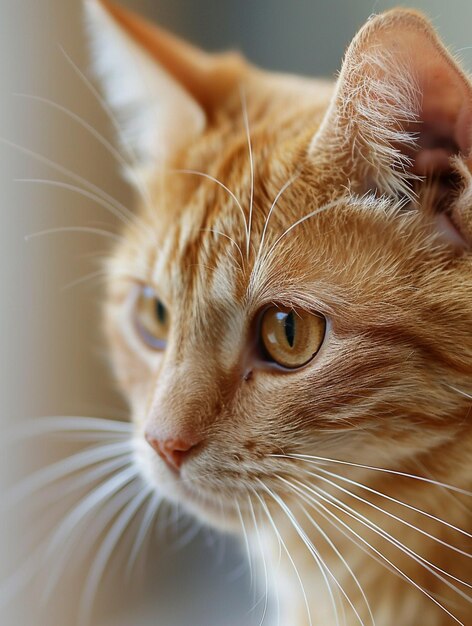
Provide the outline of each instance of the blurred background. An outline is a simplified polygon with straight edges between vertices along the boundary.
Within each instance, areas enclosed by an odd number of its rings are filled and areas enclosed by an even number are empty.
[[[30,419],[51,415],[126,416],[126,408],[116,393],[108,371],[100,329],[99,311],[101,296],[100,260],[107,254],[107,240],[89,232],[70,232],[71,227],[115,230],[118,226],[111,215],[75,190],[44,181],[61,181],[84,189],[86,179],[130,206],[133,193],[120,178],[113,158],[74,115],[78,115],[110,140],[114,139],[109,122],[82,74],[90,75],[82,24],[81,0],[0,0],[0,161],[1,219],[0,231],[1,315],[0,425],[3,443],[0,449],[0,489],[5,490],[12,482],[69,451],[59,440],[34,439],[30,444],[10,444],[8,430]],[[348,42],[369,15],[399,4],[380,0],[296,0],[255,0],[243,3],[238,0],[121,0],[122,3],[210,50],[237,48],[262,67],[311,75],[334,76]],[[251,612],[253,598],[244,561],[231,541],[203,533],[183,549],[161,533],[148,548],[147,561],[138,578],[125,582],[111,570],[120,570],[120,561],[112,561],[98,600],[93,626],[112,624],[116,626],[248,626],[260,623],[260,607]],[[42,571],[39,580],[29,582],[36,536],[54,522],[37,511],[8,510],[0,507],[0,623],[5,626],[47,625],[74,626],[77,590],[88,562],[77,565],[73,550],[65,570],[77,570],[64,578],[49,603],[41,602],[41,583],[48,571]],[[418,0],[410,5],[427,12],[450,47],[463,59],[466,68],[472,68],[472,3],[468,0]],[[67,230],[24,239],[29,235],[62,228]],[[66,505],[67,492],[60,495]]]

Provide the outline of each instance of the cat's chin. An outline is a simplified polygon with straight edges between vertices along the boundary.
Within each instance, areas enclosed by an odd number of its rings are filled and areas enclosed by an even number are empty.
[[[216,499],[212,493],[205,494],[201,489],[194,488],[191,481],[170,470],[163,461],[145,448],[138,446],[136,450],[135,458],[143,478],[156,492],[172,503],[179,504],[188,513],[196,517],[202,522],[218,529],[228,532],[237,532],[240,528],[239,518],[232,502],[227,502],[223,499]]]

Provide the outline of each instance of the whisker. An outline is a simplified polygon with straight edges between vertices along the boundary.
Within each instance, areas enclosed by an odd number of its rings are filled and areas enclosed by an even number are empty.
[[[433,535],[385,509],[343,487],[342,486],[327,478],[318,474],[305,470],[306,473],[333,486],[353,498],[369,506],[395,520],[403,524],[445,547],[454,551],[468,558],[472,558],[472,555],[456,547]],[[323,471],[321,467],[319,471]]]
[[[330,597],[337,626],[339,626],[339,618],[335,599],[327,574],[328,573],[336,584],[340,587],[339,583],[330,570],[326,565],[311,541],[299,524],[298,521],[290,509],[280,497],[275,492],[271,491],[270,495],[284,512],[295,530],[297,534],[305,545],[315,561],[327,587],[328,593]]]
[[[88,122],[79,115],[59,103],[44,97],[32,94],[14,93],[13,96],[27,99],[44,104],[54,109],[59,111],[77,123],[95,138],[126,171],[130,171],[135,180],[138,189],[143,195],[143,199],[147,199],[141,188],[142,182],[136,175],[135,171],[127,160],[121,154],[111,142],[109,141]]]
[[[432,569],[428,561],[400,542],[387,532],[383,530],[370,520],[354,509],[331,494],[319,487],[313,485],[311,488],[296,480],[303,488],[311,492],[316,493],[318,497],[328,502],[380,536],[409,556],[440,580],[459,595],[471,603],[472,599],[455,586]],[[464,625],[445,607],[423,588],[416,584],[405,574],[399,570],[412,584],[423,592],[458,623]],[[392,566],[398,569],[394,564],[390,562]]]
[[[260,259],[264,245],[266,234],[271,216],[277,205],[279,200],[283,195],[288,188],[293,184],[298,177],[298,175],[289,179],[282,187],[276,195],[274,201],[273,201],[265,220],[263,228],[260,242],[253,269],[254,276],[257,276],[258,267],[259,265]]]
[[[332,518],[328,516],[319,508],[315,498],[310,498],[300,490],[298,493],[299,497],[311,507],[315,509],[317,513],[322,516],[325,520],[339,532],[342,534],[367,555],[391,573],[401,579],[404,580],[402,576],[387,563],[376,555],[371,553],[366,546],[361,543],[337,524]]]
[[[316,470],[337,479],[362,488],[363,489],[397,504],[411,510],[450,528],[472,539],[472,534],[436,516],[414,506],[381,492],[361,483],[319,467]],[[315,477],[315,474],[306,470],[302,470],[307,473]]]
[[[277,563],[275,571],[279,569],[281,563],[282,553],[282,546],[279,533],[275,535],[278,543],[278,554]],[[277,623],[280,624],[280,606],[279,589],[276,585],[276,592],[277,590],[276,599],[277,619]],[[275,525],[274,521],[268,508],[265,515],[271,518],[272,522],[271,526]],[[273,572],[273,576],[275,576],[275,572]]]
[[[372,526],[372,531],[376,529],[380,531],[380,535],[399,548],[403,552],[407,554],[417,562],[424,567],[448,586],[468,601],[472,603],[472,599],[436,573],[430,567],[461,584],[472,589],[472,585],[458,578],[442,569],[429,561],[398,540],[389,533],[381,528],[371,520],[370,520],[357,511],[342,501],[342,505],[350,510],[370,525]],[[468,553],[461,552],[465,556],[472,558]],[[446,543],[445,546],[453,549],[455,548]],[[319,488],[317,488],[327,495],[329,493]],[[380,509],[381,512],[386,513],[388,512]],[[414,526],[412,526],[413,529],[420,530]],[[354,494],[348,492],[348,494],[353,496]],[[438,539],[431,536],[431,539]],[[402,521],[400,517],[397,521]]]
[[[151,492],[151,488],[147,487],[140,490],[126,506],[115,521],[105,537],[94,559],[85,583],[84,589],[81,595],[78,622],[80,625],[87,626],[93,607],[95,595],[110,557],[115,548],[129,524]]]
[[[254,195],[254,180],[255,176],[254,165],[254,160],[249,123],[246,98],[243,87],[241,85],[240,94],[242,111],[247,141],[251,180],[250,191],[249,216],[247,227],[247,251],[246,249],[247,258],[249,258],[250,248],[250,242],[252,226]]]
[[[216,178],[208,173],[200,172],[196,170],[186,169],[175,169],[173,170],[168,170],[168,173],[182,174],[199,176],[213,182],[222,188],[232,199],[235,203],[241,214],[244,222],[246,234],[246,236],[248,232],[248,228],[246,220],[246,216],[243,208],[240,202],[236,196],[226,185]]]
[[[337,516],[318,499],[320,498],[341,511],[347,513],[339,506],[325,498],[319,493],[318,498],[311,500],[310,505],[319,511],[320,509],[326,512],[329,517],[334,519],[338,523],[342,525],[347,531],[353,535],[369,549],[373,551],[377,556],[391,571],[396,573],[401,578],[411,584],[453,618],[459,625],[464,626],[461,622],[436,600],[429,592],[414,581],[398,567],[352,528]]]
[[[466,392],[451,385],[447,385],[448,387],[456,392],[461,395],[469,399],[472,399],[472,395],[471,394]]]
[[[359,582],[349,566],[345,560],[341,555],[331,540],[321,528],[313,519],[302,505],[301,506],[303,511],[312,524],[322,535],[344,564],[355,581],[367,606],[372,622],[374,622],[370,606]],[[336,578],[334,576],[330,570],[326,567],[327,570],[330,574],[336,584],[338,589],[347,601],[361,625],[364,626],[364,623],[352,601]],[[282,477],[277,475],[276,476],[277,478],[287,484],[293,492],[295,485],[294,485]]]
[[[69,65],[87,88],[92,94],[110,121],[122,146],[128,155],[130,162],[128,166],[137,185],[138,190],[147,206],[151,206],[152,202],[150,197],[148,188],[144,185],[137,172],[139,159],[137,153],[132,146],[124,139],[123,130],[112,110],[96,88],[69,55],[62,46],[58,47]]]
[[[162,502],[162,497],[156,493],[151,491],[152,496],[145,511],[141,524],[132,547],[126,568],[126,577],[129,579],[135,566],[138,555],[155,520],[155,517],[159,509]]]
[[[119,470],[130,464],[130,456],[120,457],[99,463],[91,469],[82,472],[78,475],[73,477],[65,477],[58,480],[59,484],[53,486],[49,486],[46,492],[41,495],[40,505],[43,509],[49,504],[57,502],[63,498],[65,490],[69,494],[79,490],[85,486],[92,486],[101,478]]]
[[[243,535],[248,562],[250,575],[250,587],[252,588],[254,581],[252,558],[246,526],[242,515],[241,508],[238,501],[235,501],[237,511]]]
[[[115,200],[105,192],[102,194],[100,189],[93,184],[83,179],[82,184],[90,185],[90,189],[95,188],[95,191],[89,191],[78,186],[66,182],[49,179],[29,178],[14,179],[19,182],[49,186],[67,190],[83,196],[89,199],[112,213],[116,217],[124,222],[128,225],[133,225],[130,217],[123,213],[124,205]]]
[[[309,626],[313,626],[310,608],[307,597],[305,588],[300,574],[291,554],[286,545],[272,517],[269,512],[267,505],[265,502],[255,489],[251,489],[259,501],[268,518],[269,522],[272,527],[282,546],[292,566],[300,586],[306,609],[309,625]],[[259,478],[259,481],[264,490],[272,497],[272,492]]]
[[[99,270],[92,272],[73,280],[65,285],[62,289],[64,291],[72,289],[78,286],[93,280],[101,278],[104,279],[108,276],[108,271],[105,269]]]
[[[345,202],[345,198],[340,198],[339,200],[333,201],[322,206],[309,213],[296,221],[281,234],[272,245],[269,250],[265,256],[265,258],[269,258],[272,253],[281,240],[285,237],[294,229],[301,224],[305,222],[315,216],[332,208],[334,208],[344,202]]]
[[[67,432],[102,432],[114,437],[128,437],[132,431],[132,425],[128,422],[111,419],[93,418],[77,416],[67,417],[52,417],[29,419],[26,420],[20,425],[8,430],[3,441],[10,445],[16,441],[35,437],[52,433]]]
[[[48,543],[44,559],[46,561],[50,560],[54,562],[54,569],[50,571],[48,580],[43,590],[43,601],[46,603],[57,584],[67,552],[65,549],[71,537],[83,520],[124,487],[132,483],[137,479],[139,471],[130,460],[129,466],[102,483],[83,498],[79,502],[63,519],[55,530]]]
[[[275,457],[300,459],[304,460],[308,463],[317,464],[313,461],[319,461],[355,467],[396,475],[424,482],[448,489],[467,496],[472,497],[472,492],[455,486],[432,479],[400,471],[383,468],[345,461],[318,456],[302,454],[293,454],[275,454],[269,455]]]
[[[93,524],[75,527],[68,538],[68,542],[53,563],[51,558],[50,572],[47,586],[43,589],[41,597],[41,604],[46,607],[50,597],[62,577],[68,570],[73,557],[76,570],[87,563],[86,559],[94,548],[105,530],[116,516],[137,492],[138,486],[137,481],[132,481],[121,489],[112,494],[101,503],[93,518]],[[44,561],[48,555],[48,546],[46,546]],[[43,569],[48,565],[44,562]]]
[[[259,626],[262,626],[266,616],[268,607],[268,577],[267,564],[263,548],[258,524],[256,518],[253,504],[249,494],[247,495],[248,501],[250,511],[257,537],[259,549],[263,564],[265,585],[264,604],[262,616],[260,621]]]
[[[2,499],[1,505],[2,509],[11,508],[38,490],[43,488],[49,484],[74,472],[90,466],[97,462],[120,456],[124,456],[130,453],[132,449],[129,441],[125,441],[91,448],[68,457],[39,470],[18,483],[5,493]]]
[[[348,563],[337,548],[334,543],[321,527],[312,517],[302,504],[301,508],[314,528],[319,532],[341,561],[353,579],[356,585],[359,590],[367,608],[371,622],[375,626],[375,622],[371,608],[366,595],[357,577]],[[293,492],[296,493],[295,486],[289,481],[280,476],[276,476],[281,480],[286,483]]]
[[[0,136],[0,142],[28,156],[75,181],[80,184],[85,186],[89,191],[93,192],[110,204],[109,210],[123,222],[132,227],[136,226],[134,217],[131,211],[118,201],[96,185],[87,180],[83,177],[73,172],[69,169],[41,154],[13,142]]]
[[[60,227],[47,229],[26,235],[24,240],[26,241],[47,235],[62,233],[80,233],[91,234],[111,239],[117,242],[123,241],[123,238],[118,235],[107,230],[90,227],[73,226],[75,227]]]
[[[223,237],[227,238],[236,248],[238,250],[241,260],[241,269],[243,268],[244,264],[244,259],[241,248],[235,240],[227,234],[215,229],[209,228],[207,229],[201,229],[203,233],[204,232],[211,232]]]

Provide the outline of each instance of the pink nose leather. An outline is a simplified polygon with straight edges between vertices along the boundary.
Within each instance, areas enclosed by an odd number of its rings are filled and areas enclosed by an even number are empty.
[[[183,463],[188,456],[192,449],[196,447],[196,443],[187,441],[181,438],[162,440],[154,438],[150,435],[146,434],[145,436],[146,440],[172,470],[179,471]]]

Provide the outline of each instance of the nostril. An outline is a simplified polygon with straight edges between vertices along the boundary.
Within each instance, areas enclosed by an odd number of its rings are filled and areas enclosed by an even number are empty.
[[[171,469],[179,471],[186,458],[192,450],[197,444],[181,438],[161,440],[146,434],[145,436],[146,440],[157,453],[167,464]]]

